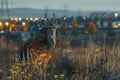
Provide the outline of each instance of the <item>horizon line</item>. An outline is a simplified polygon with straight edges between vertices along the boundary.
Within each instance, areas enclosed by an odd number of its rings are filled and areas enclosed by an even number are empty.
[[[78,10],[74,10],[66,9],[68,10],[60,9],[47,9],[48,10],[55,10],[68,11],[79,11],[88,12],[86,11],[90,12],[93,11],[91,12],[98,11],[106,11],[104,12],[108,11],[115,12],[117,11],[118,12],[120,11],[114,10],[103,10],[105,9],[101,10],[80,10],[82,9]],[[8,8],[11,9],[28,9],[41,10],[46,10],[46,9],[42,9],[41,7],[41,9],[35,8],[21,7],[22,8],[19,7],[17,8]]]

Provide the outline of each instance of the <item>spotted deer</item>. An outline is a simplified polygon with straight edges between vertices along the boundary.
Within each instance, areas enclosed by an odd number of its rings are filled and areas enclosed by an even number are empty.
[[[25,63],[27,62],[29,56],[30,61],[34,61],[35,62],[39,65],[40,71],[40,80],[46,80],[46,69],[49,61],[51,57],[51,52],[54,47],[55,49],[56,41],[56,28],[54,27],[44,27],[46,31],[45,31],[44,35],[46,36],[46,40],[34,41],[29,42],[24,44],[24,45],[19,48],[18,53],[18,57],[20,62]],[[37,67],[34,67],[34,65],[30,71],[27,71],[32,74],[35,70]]]

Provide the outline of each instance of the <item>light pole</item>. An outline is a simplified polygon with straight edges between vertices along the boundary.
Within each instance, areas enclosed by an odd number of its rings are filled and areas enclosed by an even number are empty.
[[[114,14],[116,19],[116,25],[117,27],[117,22],[118,12],[114,12],[116,13]]]

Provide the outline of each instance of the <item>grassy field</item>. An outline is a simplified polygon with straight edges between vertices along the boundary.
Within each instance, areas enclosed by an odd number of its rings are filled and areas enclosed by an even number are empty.
[[[102,34],[96,34],[88,35],[84,34],[78,35],[58,35],[57,38],[57,43],[56,47],[52,52],[52,56],[48,66],[47,73],[47,80],[119,80],[120,78],[120,35],[119,37],[120,34],[115,35],[117,36],[110,37],[106,35],[108,34],[104,34],[100,33]],[[22,72],[21,67],[21,65],[23,70],[28,69],[30,65],[25,66],[22,64],[16,64],[18,63],[17,56],[17,50],[19,46],[19,45],[16,44],[16,42],[10,41],[6,42],[6,40],[3,35],[0,38],[0,79],[5,80],[21,80],[21,77],[31,77],[31,80],[38,80],[37,71],[32,75],[26,74],[28,75],[22,75]]]

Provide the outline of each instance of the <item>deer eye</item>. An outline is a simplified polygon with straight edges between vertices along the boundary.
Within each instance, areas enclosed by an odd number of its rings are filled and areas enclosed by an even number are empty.
[[[50,32],[50,34],[53,34],[53,32]]]

